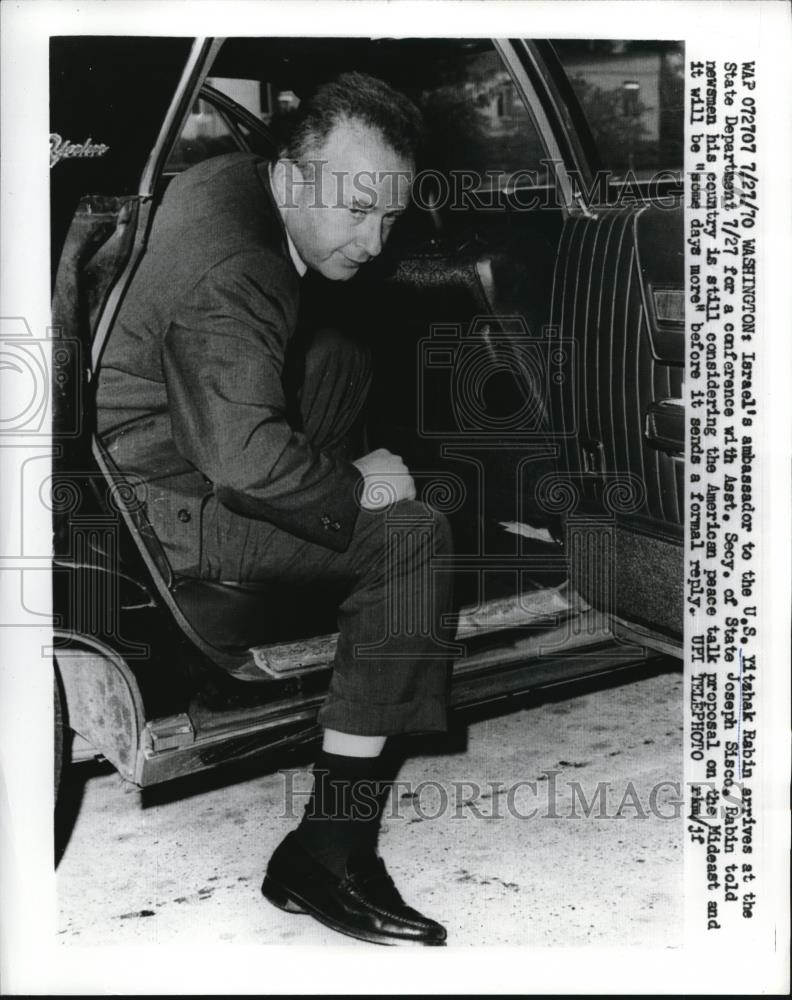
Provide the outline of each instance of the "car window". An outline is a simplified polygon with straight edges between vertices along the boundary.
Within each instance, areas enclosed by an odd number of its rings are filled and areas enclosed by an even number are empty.
[[[426,77],[423,81],[418,72],[413,95],[425,115],[428,138],[425,160],[427,166],[451,178],[468,172],[472,179],[463,182],[474,190],[485,191],[511,189],[547,183],[546,151],[540,137],[512,80],[491,42],[463,40],[452,46],[445,45],[425,69]]]
[[[241,149],[240,136],[249,149],[267,155],[271,150],[270,141],[258,135],[244,123],[236,120],[204,95],[197,99],[171,152],[165,168],[165,173],[177,173],[196,163],[216,155]],[[299,99],[291,92],[286,93],[275,91],[269,82],[256,80],[209,76],[205,82],[207,86],[227,96],[263,123],[269,126],[299,106]]]
[[[553,45],[571,83],[593,135],[603,165],[612,175],[613,181],[622,181],[632,175],[637,181],[647,181],[668,170],[680,174],[683,166],[684,80],[684,48],[681,42],[668,41],[570,40],[554,40]]]
[[[442,187],[464,172],[467,176],[463,182],[467,190],[503,190],[547,182],[546,151],[518,93],[492,42],[480,39],[376,39],[320,38],[316,39],[227,39],[206,83],[238,102],[280,138],[288,131],[289,120],[304,99],[319,83],[344,71],[357,70],[379,76],[417,102],[426,117],[428,139],[421,167],[435,173]],[[218,110],[203,100],[196,103],[167,167],[173,171],[233,146],[233,137]],[[253,79],[253,70],[263,70],[259,79]]]
[[[181,133],[175,143],[165,167],[165,173],[177,173],[194,164],[213,156],[239,149],[239,145],[234,136],[224,116],[208,101],[202,98],[198,98],[191,109]]]
[[[256,80],[240,79],[225,77],[209,76],[205,81],[207,85],[225,94],[260,120],[267,122],[271,121],[273,110],[273,98],[272,87],[270,83]]]

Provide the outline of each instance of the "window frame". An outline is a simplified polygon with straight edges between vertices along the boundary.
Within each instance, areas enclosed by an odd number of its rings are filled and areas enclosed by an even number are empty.
[[[601,156],[598,142],[591,129],[579,98],[565,66],[552,41],[548,39],[532,43],[542,55],[543,62],[556,93],[566,108],[572,124],[571,136],[578,142],[580,150],[580,160],[588,164],[589,175],[580,174],[586,190],[591,196],[587,200],[583,191],[579,191],[577,201],[584,211],[591,207],[603,207],[614,204],[622,205],[639,195],[642,199],[681,198],[684,193],[684,165],[680,164],[677,180],[671,178],[642,180],[628,177],[614,177],[612,171],[608,171]],[[593,182],[599,172],[608,173],[607,198],[603,201],[597,199],[596,192],[600,192],[600,185]]]
[[[493,39],[494,44],[508,70],[546,151],[548,164],[554,175],[559,207],[565,217],[582,209],[580,194],[573,185],[570,171],[574,170],[589,183],[592,168],[584,155],[577,150],[564,124],[559,108],[560,96],[549,87],[544,68],[545,64],[542,52],[535,41],[524,39]]]

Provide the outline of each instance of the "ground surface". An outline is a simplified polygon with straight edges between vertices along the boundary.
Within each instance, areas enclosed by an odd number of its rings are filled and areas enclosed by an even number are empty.
[[[379,848],[406,900],[447,925],[451,945],[514,944],[539,946],[596,944],[677,946],[682,940],[682,822],[674,805],[681,779],[682,675],[671,671],[613,685],[556,690],[499,717],[480,718],[459,729],[441,746],[424,747],[402,767],[396,813],[387,817]],[[354,944],[305,917],[273,909],[259,894],[260,879],[269,854],[296,820],[283,817],[287,780],[299,793],[308,787],[300,759],[290,758],[277,773],[228,772],[142,793],[124,784],[115,773],[90,764],[78,815],[59,869],[60,940],[71,945],[89,944],[237,942],[242,943]],[[304,799],[292,796],[294,814],[299,815]]]

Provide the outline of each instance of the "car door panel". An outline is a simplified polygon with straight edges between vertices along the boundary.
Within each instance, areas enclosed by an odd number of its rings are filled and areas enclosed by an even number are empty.
[[[561,238],[555,271],[551,322],[576,343],[581,361],[574,390],[565,394],[554,416],[564,444],[564,477],[576,497],[566,512],[568,531],[575,532],[583,522],[587,532],[599,518],[602,531],[609,533],[607,565],[584,568],[572,559],[573,582],[587,599],[618,617],[656,629],[665,636],[679,637],[682,626],[681,591],[674,583],[681,573],[684,515],[683,495],[684,445],[680,415],[683,377],[679,344],[684,342],[684,324],[668,308],[668,295],[683,286],[682,209],[643,205],[629,208],[597,210],[596,216],[568,219]],[[658,289],[666,295],[656,309]]]

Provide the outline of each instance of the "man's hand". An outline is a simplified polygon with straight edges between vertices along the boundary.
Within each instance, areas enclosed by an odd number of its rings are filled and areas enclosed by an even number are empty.
[[[352,462],[363,475],[364,479],[360,503],[362,508],[368,510],[381,510],[401,500],[413,500],[416,495],[415,482],[400,457],[383,448],[380,448]]]

